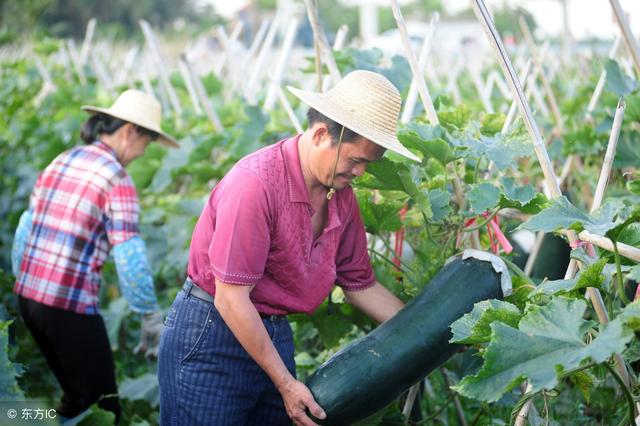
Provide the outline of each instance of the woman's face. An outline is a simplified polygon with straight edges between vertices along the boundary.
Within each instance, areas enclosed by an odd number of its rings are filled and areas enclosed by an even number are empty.
[[[125,165],[129,164],[130,162],[143,155],[147,146],[152,140],[152,136],[139,127],[128,122],[124,134],[123,146],[120,161]]]

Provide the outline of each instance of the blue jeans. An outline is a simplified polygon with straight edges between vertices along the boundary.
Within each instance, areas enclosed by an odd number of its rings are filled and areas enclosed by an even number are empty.
[[[173,303],[166,317],[164,330],[161,337],[158,361],[158,374],[160,389],[160,413],[161,425],[213,425],[217,426],[238,425],[292,425],[286,413],[281,396],[270,379],[239,343],[219,314],[213,304],[194,297],[189,292],[192,284],[187,281]],[[295,376],[294,349],[292,331],[286,319],[262,320],[273,343],[290,372]]]

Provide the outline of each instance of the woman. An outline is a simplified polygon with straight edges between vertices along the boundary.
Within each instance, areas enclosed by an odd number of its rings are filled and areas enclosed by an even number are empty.
[[[98,305],[102,267],[112,247],[122,293],[133,311],[143,314],[141,348],[148,351],[153,343],[157,348],[158,332],[162,327],[144,242],[139,235],[138,220],[139,208],[136,190],[124,167],[143,154],[148,143],[155,140],[172,147],[178,146],[174,139],[163,132],[160,127],[161,109],[157,99],[136,90],[124,91],[109,109],[87,106],[82,108],[93,115],[82,125],[81,136],[86,145],[74,148],[59,155],[39,176],[32,193],[29,208],[20,218],[12,253],[13,271],[16,277],[14,291],[17,295],[21,314],[62,388],[63,396],[57,411],[62,420],[76,416],[96,402],[102,408],[113,412],[118,422],[120,415],[113,360],[106,330]]]

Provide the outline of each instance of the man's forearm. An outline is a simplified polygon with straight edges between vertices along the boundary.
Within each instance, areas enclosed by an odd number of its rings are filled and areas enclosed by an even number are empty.
[[[365,290],[357,291],[345,291],[345,295],[348,302],[373,319],[381,323],[393,317],[404,305],[402,301],[378,282],[373,286]]]

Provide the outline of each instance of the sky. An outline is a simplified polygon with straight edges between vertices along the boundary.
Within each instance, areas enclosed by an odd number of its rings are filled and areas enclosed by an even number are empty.
[[[609,0],[567,0],[570,18],[569,25],[573,36],[578,39],[589,37],[613,38],[616,34],[617,30]],[[555,35],[561,33],[563,24],[562,9],[558,0],[485,0],[488,8],[497,7],[504,3],[523,6],[533,14],[537,21],[541,35]],[[637,38],[640,34],[640,0],[619,0],[624,11],[629,14],[632,31]],[[202,0],[214,4],[219,13],[229,16],[237,7],[242,5],[244,1],[212,0]],[[469,7],[469,0],[444,0],[443,3],[450,12],[455,12]],[[410,21],[410,16],[404,18]],[[354,0],[349,0],[351,4]],[[404,1],[400,4],[408,2]]]

